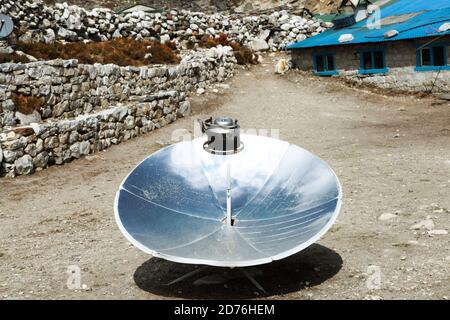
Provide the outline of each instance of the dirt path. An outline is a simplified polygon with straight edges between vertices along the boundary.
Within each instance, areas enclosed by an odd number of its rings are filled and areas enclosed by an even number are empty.
[[[434,105],[433,100],[408,97],[390,97],[348,88],[333,79],[318,79],[292,72],[286,78],[273,75],[271,58],[265,57],[265,63],[248,71],[242,70],[229,83],[231,88],[193,98],[194,114],[156,132],[127,142],[91,157],[75,161],[62,167],[53,167],[31,176],[0,180],[0,298],[129,298],[152,299],[175,298],[243,298],[266,297],[281,299],[429,298],[444,299],[450,296],[450,238],[448,234],[430,236],[426,229],[410,230],[413,225],[428,218],[435,224],[429,228],[450,231],[450,106],[446,104]],[[113,200],[117,189],[123,178],[137,163],[169,141],[174,130],[184,128],[192,131],[194,118],[224,114],[238,117],[243,128],[280,129],[280,138],[308,149],[326,160],[339,176],[344,190],[343,210],[336,225],[318,244],[291,258],[252,270],[269,294],[260,296],[236,271],[206,270],[203,275],[218,274],[231,280],[226,284],[193,286],[191,281],[170,287],[161,285],[194,268],[151,258],[130,245],[116,227],[113,216]],[[67,268],[72,265],[80,266],[82,290],[67,289]],[[377,282],[378,270],[382,278]],[[381,215],[389,220],[378,220]]]

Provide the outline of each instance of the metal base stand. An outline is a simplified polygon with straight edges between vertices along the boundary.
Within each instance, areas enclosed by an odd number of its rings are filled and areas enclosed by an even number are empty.
[[[249,280],[254,286],[264,293],[267,293],[263,287],[258,283],[254,277],[245,270],[241,269],[241,271]]]
[[[209,267],[200,267],[174,280],[167,284],[166,285],[166,286],[170,286],[175,284],[192,277],[195,275],[208,268]],[[245,277],[259,290],[264,293],[268,293],[266,291],[256,280],[249,272],[243,269],[239,269]]]
[[[208,267],[201,267],[186,274],[178,278],[167,284],[165,285],[168,286],[178,283],[195,275],[206,269]]]

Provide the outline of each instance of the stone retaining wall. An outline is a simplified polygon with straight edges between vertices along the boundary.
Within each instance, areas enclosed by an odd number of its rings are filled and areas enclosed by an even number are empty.
[[[1,166],[0,170],[2,175],[13,177],[17,175],[31,174],[53,164],[60,165],[78,158],[104,149],[166,125],[189,112],[190,106],[187,100],[165,105],[168,99],[162,99],[147,103],[139,103],[128,106],[119,106],[103,110],[99,112],[85,116],[80,116],[74,119],[33,125],[25,127],[15,128],[8,133],[1,134],[0,155],[3,148],[3,153],[0,158]],[[177,93],[173,91],[171,98],[178,100]]]
[[[99,64],[91,65],[78,64],[76,60],[58,60],[38,62],[23,64],[0,64],[0,131],[3,126],[25,125],[31,122],[38,122],[42,119],[53,118],[68,118],[96,111],[100,109],[120,102],[124,103],[144,95],[151,95],[162,91],[175,90],[179,92],[193,91],[193,89],[205,87],[212,82],[220,82],[232,75],[236,61],[230,47],[219,47],[193,53],[184,57],[179,65],[173,66],[121,67],[114,65],[103,65]],[[32,118],[28,117],[18,112],[13,100],[13,95],[32,95],[42,98],[44,105]]]
[[[203,88],[213,83],[223,81],[232,75],[237,62],[230,47],[218,47],[186,55],[178,66],[165,66],[133,68],[110,65],[80,65],[74,60],[60,60],[38,63],[0,65],[0,96],[2,108],[0,114],[4,128],[0,128],[0,176],[12,177],[35,172],[54,164],[60,165],[80,157],[106,148],[163,126],[189,114],[191,105],[187,99],[188,92],[197,88]],[[47,101],[42,108],[29,116],[16,111],[11,95],[31,93],[41,96]]]

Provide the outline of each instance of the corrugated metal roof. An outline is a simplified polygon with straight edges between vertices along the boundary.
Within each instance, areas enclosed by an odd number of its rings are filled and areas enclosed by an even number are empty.
[[[393,18],[398,16],[416,13],[417,15],[405,21],[391,24],[383,23],[380,29],[369,29],[367,26],[367,20],[362,21],[350,27],[337,30],[332,29],[318,35],[288,46],[287,50],[295,49],[341,45],[384,42],[438,36],[450,34],[450,32],[439,32],[438,29],[443,23],[450,22],[450,0],[393,0],[388,4],[381,8],[381,17],[382,21],[387,21],[389,17]],[[353,34],[354,40],[344,43],[338,41],[343,34]],[[391,30],[396,30],[400,33],[393,38],[385,39],[384,34]]]

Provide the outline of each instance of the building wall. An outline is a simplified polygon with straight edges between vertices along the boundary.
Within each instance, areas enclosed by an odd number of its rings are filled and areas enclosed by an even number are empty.
[[[359,83],[366,83],[388,89],[394,89],[413,92],[422,91],[433,86],[434,80],[437,78],[438,85],[432,89],[436,91],[448,91],[450,82],[450,71],[444,71],[438,72],[434,71],[420,72],[415,71],[417,60],[417,48],[430,42],[429,38],[419,40],[394,42],[375,44],[333,46],[324,48],[302,49],[292,50],[292,60],[295,67],[301,70],[308,71],[313,70],[314,66],[313,59],[313,54],[335,54],[336,67],[340,75],[351,81],[352,80]],[[368,75],[360,75],[358,71],[360,67],[360,58],[358,52],[360,49],[381,48],[385,49],[386,55],[386,65],[389,71],[386,75],[382,74]],[[435,43],[448,43],[447,52],[447,64],[450,65],[450,35],[436,41]]]

